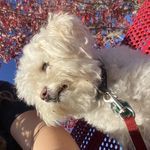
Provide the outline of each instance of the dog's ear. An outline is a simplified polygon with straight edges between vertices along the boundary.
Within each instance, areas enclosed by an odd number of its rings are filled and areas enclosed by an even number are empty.
[[[75,43],[75,41],[80,39],[82,43],[87,44],[88,42],[88,36],[89,32],[86,26],[84,26],[80,20],[76,16],[66,13],[61,12],[57,13],[49,13],[49,15],[47,29],[49,29],[48,31],[54,31],[58,33],[56,34],[60,34],[58,35],[66,40],[73,40]],[[55,32],[51,32],[53,33]]]
[[[58,42],[59,46],[63,46],[66,47],[65,51],[71,52],[76,55],[81,55],[79,56],[91,58],[93,53],[94,38],[93,37],[89,31],[89,29],[84,25],[83,24],[79,18],[73,15],[66,13],[61,12],[59,13],[49,13],[49,18],[48,20],[47,31],[51,32],[50,33],[51,39],[52,39],[56,38],[55,42]],[[62,47],[61,48],[62,50]]]

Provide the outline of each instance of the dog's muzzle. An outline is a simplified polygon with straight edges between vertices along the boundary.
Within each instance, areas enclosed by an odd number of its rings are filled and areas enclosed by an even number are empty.
[[[66,90],[68,86],[64,84],[65,85],[63,85],[59,87],[58,88],[55,92],[51,92],[53,91],[47,87],[44,87],[41,92],[40,97],[43,101],[48,102],[60,102],[60,97],[62,93]]]

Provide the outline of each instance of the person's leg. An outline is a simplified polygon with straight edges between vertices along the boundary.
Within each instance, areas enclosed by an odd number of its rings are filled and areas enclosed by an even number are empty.
[[[33,110],[34,108],[27,106],[24,102],[19,100],[17,97],[16,93],[15,88],[12,84],[8,83],[9,82],[0,81],[0,122],[3,128],[6,132],[11,133],[11,134],[21,147],[26,150],[30,149],[35,150],[52,150],[56,149],[65,150],[78,150],[78,147],[73,139],[63,128],[59,127],[50,127],[46,126],[44,122],[38,117],[35,110]]]
[[[2,139],[0,141],[0,148],[1,150],[3,146],[7,147],[2,149],[13,150],[21,150],[21,148],[11,135],[10,132],[10,128],[12,123],[16,118],[18,116],[24,112],[32,109],[33,111],[33,107],[30,107],[28,106],[23,102],[18,99],[16,94],[16,90],[13,84],[10,83],[6,81],[0,81],[0,135]]]
[[[69,133],[66,132],[62,127],[58,127],[46,126],[44,122],[40,120],[41,119],[37,116],[35,111],[29,111],[27,112],[26,112],[17,117],[11,126],[11,134],[20,145],[23,149],[28,150],[28,149],[37,150],[79,150],[79,149],[77,145]]]

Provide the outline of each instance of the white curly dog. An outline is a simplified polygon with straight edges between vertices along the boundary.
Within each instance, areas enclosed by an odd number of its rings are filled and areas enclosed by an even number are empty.
[[[64,13],[57,14],[49,14],[48,23],[46,26],[41,28],[40,32],[33,37],[29,44],[25,45],[23,52],[15,79],[19,97],[25,101],[29,105],[34,105],[36,108],[41,118],[45,121],[47,125],[57,125],[56,121],[61,121],[71,116],[78,118],[85,118],[86,121],[102,131],[110,134],[119,139],[126,148],[134,149],[124,122],[121,118],[112,111],[109,104],[104,101],[103,91],[101,91],[101,84],[103,84],[104,72],[102,68],[105,68],[107,75],[107,82],[108,89],[112,91],[120,98],[128,102],[134,110],[136,115],[136,121],[139,128],[149,150],[150,148],[150,58],[136,50],[132,50],[126,46],[122,46],[115,48],[99,50],[94,50],[94,39],[88,30],[77,17]]]

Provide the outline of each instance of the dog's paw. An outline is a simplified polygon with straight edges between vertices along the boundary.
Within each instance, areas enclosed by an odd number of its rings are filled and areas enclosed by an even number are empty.
[[[7,145],[6,147],[6,142],[4,138],[0,136],[0,150],[6,150],[7,148],[6,149]]]

